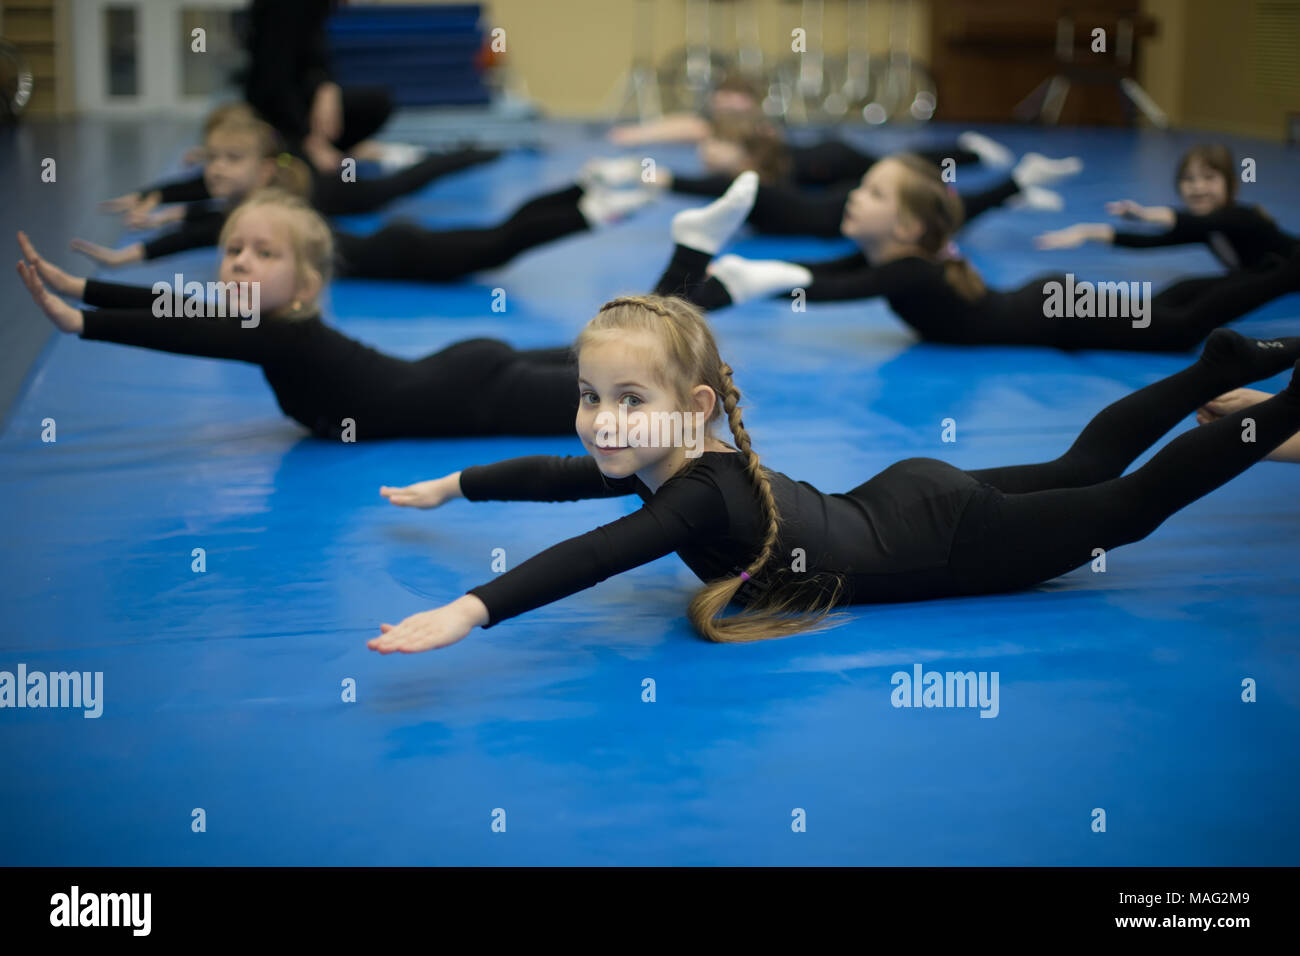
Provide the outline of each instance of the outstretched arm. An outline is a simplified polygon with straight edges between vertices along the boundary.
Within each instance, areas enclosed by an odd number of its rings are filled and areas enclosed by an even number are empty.
[[[468,594],[447,605],[410,616],[396,626],[381,622],[381,636],[367,642],[368,647],[383,654],[398,652],[414,653],[448,646],[464,638],[476,627],[485,627],[489,620],[488,610],[481,600],[473,594]]]
[[[1172,207],[1162,206],[1151,206],[1145,207],[1132,200],[1120,200],[1106,203],[1106,214],[1123,218],[1130,218],[1167,227],[1172,227],[1176,221],[1177,213]]]
[[[84,301],[87,280],[83,277],[75,277],[44,259],[36,250],[25,232],[19,231],[17,237],[21,252],[29,267],[33,268],[42,281],[58,294]]]
[[[73,239],[70,244],[70,248],[84,254],[102,264],[113,267],[139,262],[146,258],[145,253],[145,243],[137,242],[120,249],[115,249],[80,239]]]
[[[55,325],[61,331],[67,333],[81,333],[84,327],[82,313],[46,289],[34,267],[20,260],[17,264],[17,271],[37,305]]]
[[[1058,230],[1045,232],[1035,237],[1035,247],[1042,250],[1074,248],[1090,241],[1109,243],[1115,242],[1116,232],[1111,225],[1100,223],[1080,223]]]
[[[710,130],[710,123],[702,117],[688,112],[667,114],[661,118],[633,125],[625,125],[612,128],[608,134],[608,139],[615,144],[626,146],[670,142],[698,142],[706,137]]]
[[[1073,248],[1090,241],[1106,243],[1130,248],[1146,248],[1185,244],[1204,241],[1209,230],[1207,217],[1198,217],[1180,213],[1169,207],[1144,207],[1131,200],[1106,203],[1106,211],[1112,215],[1165,226],[1167,231],[1155,233],[1135,233],[1119,231],[1106,223],[1081,223],[1059,230],[1046,232],[1035,238],[1035,246],[1040,249],[1056,249]]]
[[[727,506],[715,484],[686,477],[665,483],[643,508],[630,515],[549,548],[489,582],[472,589],[466,597],[430,612],[414,615],[395,627],[382,627],[383,635],[368,642],[369,647],[382,653],[419,651],[444,646],[464,638],[474,626],[486,627],[586,589],[614,575],[649,562],[681,548],[698,536],[711,536],[726,530]]]
[[[448,501],[464,496],[460,484],[460,471],[442,478],[420,482],[404,487],[381,486],[380,493],[391,503],[399,506],[426,509],[437,508]]]

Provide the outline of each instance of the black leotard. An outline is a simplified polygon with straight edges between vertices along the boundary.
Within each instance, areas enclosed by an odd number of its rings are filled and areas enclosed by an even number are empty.
[[[884,157],[853,146],[841,140],[828,140],[811,145],[788,145],[792,166],[791,182],[804,186],[826,186],[860,180],[870,167]],[[908,151],[938,165],[946,159],[953,159],[957,165],[976,163],[980,161],[979,155],[952,142],[949,146]]]
[[[1280,259],[1290,258],[1300,246],[1300,240],[1284,232],[1258,208],[1231,204],[1206,215],[1199,215],[1177,210],[1174,226],[1164,232],[1150,233],[1114,232],[1113,245],[1132,248],[1145,248],[1202,242],[1230,269],[1267,267]]]
[[[573,186],[534,198],[520,207],[506,221],[491,227],[436,231],[408,221],[395,221],[366,236],[333,229],[338,273],[346,277],[427,281],[452,281],[479,270],[499,267],[525,250],[591,228],[577,206],[583,194],[581,187]],[[216,245],[227,213],[219,210],[202,210],[188,216],[185,222],[143,244],[144,258],[148,260],[190,249]]]
[[[813,274],[806,291],[807,301],[839,301],[884,296],[895,314],[927,341],[957,344],[1005,344],[1050,346],[1065,349],[1097,348],[1142,351],[1183,351],[1193,348],[1214,329],[1288,292],[1300,291],[1300,253],[1267,270],[1240,271],[1221,276],[1188,279],[1172,284],[1149,298],[1148,327],[1138,328],[1126,317],[1049,317],[1045,316],[1046,284],[1052,282],[1067,283],[1064,275],[1040,276],[1011,291],[989,290],[973,300],[966,299],[946,281],[942,264],[915,255],[873,266],[859,253],[821,263],[800,263]],[[730,294],[717,278],[705,275],[709,255],[678,245],[655,291],[664,295],[681,295],[708,311],[731,304]]]
[[[344,182],[340,173],[329,175],[321,174],[311,163],[304,163],[312,178],[310,203],[318,211],[326,216],[367,213],[376,210],[392,200],[420,189],[443,176],[492,160],[501,154],[500,150],[465,147],[450,152],[430,154],[420,161],[390,174],[368,177],[360,170],[354,182]],[[139,191],[143,196],[155,191],[160,192],[160,203],[191,202],[211,199],[201,172],[192,178],[156,184]]]
[[[318,315],[293,319],[262,317],[258,325],[244,329],[239,318],[156,317],[151,310],[156,297],[150,288],[87,280],[84,302],[101,308],[85,309],[82,337],[188,355],[237,360],[259,365],[283,412],[320,437],[338,437],[345,431],[344,419],[352,419],[355,439],[489,435],[572,435],[577,408],[577,370],[565,350],[517,351],[506,343],[484,338],[463,341],[421,359],[409,360],[380,353],[323,323]]]
[[[142,243],[144,261],[152,260],[192,249],[216,246],[229,209],[218,201],[190,202],[184,210],[185,216],[181,222],[167,229],[157,236]]]
[[[805,235],[831,238],[842,236],[840,228],[849,194],[859,185],[855,182],[820,190],[812,190],[790,185],[760,185],[752,208],[745,221],[758,232],[775,235]],[[968,222],[988,210],[1004,203],[1020,191],[1019,186],[1009,176],[986,189],[962,194],[965,221]],[[694,178],[673,178],[671,190],[685,194],[715,197],[723,194],[735,178],[719,175]]]
[[[331,80],[325,24],[336,0],[253,0],[248,11],[245,40],[248,51],[248,66],[243,78],[245,99],[283,135],[293,150],[308,133],[311,106],[318,86]],[[333,143],[344,150],[374,134],[388,118],[393,108],[392,97],[383,86],[350,87],[342,87],[342,131]]]
[[[763,537],[761,511],[739,453],[707,452],[652,494],[637,478],[605,479],[591,457],[557,458],[534,456],[462,470],[461,487],[466,499],[556,501],[638,494],[646,505],[631,515],[550,549],[473,591],[489,608],[492,624],[590,586],[606,578],[675,551],[703,581],[740,573],[755,557]],[[796,546],[805,549],[807,568],[846,575],[853,603],[919,599],[948,592],[955,586],[946,569],[956,523],[980,484],[961,471],[933,459],[913,459],[899,463],[848,494],[827,495],[777,472],[768,473],[783,521],[777,555],[788,556]],[[752,583],[749,593],[756,593],[766,582]]]
[[[1177,437],[1141,468],[1123,476],[1130,463],[1191,411],[1222,392],[1277,373],[1300,358],[1300,338],[1281,340],[1266,350],[1223,329],[1212,338],[1203,357],[1192,366],[1121,399],[1098,414],[1064,455],[1047,463],[966,472],[931,458],[900,461],[846,494],[823,494],[810,485],[768,470],[781,521],[774,559],[737,593],[740,603],[751,603],[769,588],[786,589],[807,581],[811,598],[824,594],[832,574],[842,577],[841,603],[892,602],[1001,591],[1031,586],[1091,562],[1097,552],[1142,539],[1172,514],[1240,473],[1300,430],[1300,384],[1294,384],[1273,398]],[[765,529],[760,504],[738,453],[706,452],[652,492],[638,478],[605,479],[592,458],[528,457],[462,470],[459,483],[468,500],[566,501],[637,493],[645,505],[634,513],[548,549],[471,591],[487,606],[490,626],[675,551],[704,582],[736,575],[758,555]],[[1255,419],[1257,442],[1241,442],[1242,421]]]

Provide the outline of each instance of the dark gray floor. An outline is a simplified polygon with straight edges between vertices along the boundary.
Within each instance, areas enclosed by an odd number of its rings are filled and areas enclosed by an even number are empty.
[[[117,121],[84,116],[75,120],[26,121],[18,127],[0,127],[0,182],[6,184],[0,208],[0,248],[8,253],[0,258],[0,302],[5,306],[0,314],[0,422],[4,421],[34,362],[50,337],[51,325],[33,305],[14,267],[19,257],[15,234],[19,228],[27,232],[41,253],[67,269],[93,274],[96,264],[67,248],[70,239],[78,237],[116,246],[122,234],[120,219],[97,211],[99,201],[141,186],[175,163],[181,151],[196,141],[201,122],[170,119],[142,122],[138,119]],[[47,158],[54,159],[55,182],[42,182],[43,163]]]

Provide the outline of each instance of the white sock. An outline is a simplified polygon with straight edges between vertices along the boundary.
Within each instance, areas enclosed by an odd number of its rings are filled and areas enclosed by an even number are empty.
[[[996,167],[1006,168],[1012,166],[1015,161],[1015,157],[1011,150],[990,138],[973,131],[968,131],[957,137],[958,146],[975,153],[979,156],[981,163]]]
[[[657,193],[651,190],[615,191],[598,186],[585,188],[583,196],[578,200],[578,209],[593,229],[619,221],[657,198]]]
[[[759,182],[757,174],[747,170],[736,178],[723,196],[707,206],[682,211],[673,216],[671,233],[674,243],[714,255],[745,220],[753,206]]]
[[[381,153],[378,163],[385,172],[392,172],[412,165],[423,159],[429,152],[426,148],[404,143],[380,143]]]
[[[1008,200],[1006,205],[1012,208],[1021,208],[1044,211],[1061,211],[1064,207],[1063,199],[1059,193],[1037,186],[1027,186],[1022,188],[1020,192]]]
[[[792,263],[776,260],[749,260],[733,255],[726,255],[715,260],[707,270],[726,288],[734,304],[800,288],[807,288],[811,283],[813,274],[806,268]]]
[[[578,178],[579,183],[583,185],[601,185],[613,188],[641,185],[642,167],[641,160],[634,157],[621,157],[619,158],[599,158],[591,160],[583,166]]]
[[[1031,152],[1023,156],[1011,174],[1016,183],[1023,188],[1031,186],[1046,186],[1066,177],[1078,174],[1083,169],[1083,162],[1077,157],[1070,157],[1059,159],[1051,159],[1040,154]]]

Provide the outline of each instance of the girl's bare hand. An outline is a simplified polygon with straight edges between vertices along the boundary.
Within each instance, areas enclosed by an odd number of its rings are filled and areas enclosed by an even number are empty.
[[[1196,417],[1199,424],[1207,424],[1273,397],[1269,393],[1255,389],[1239,388],[1219,396],[1198,409]]]
[[[17,271],[36,304],[61,331],[67,333],[80,333],[84,327],[84,320],[81,312],[68,304],[45,288],[35,268],[20,260],[17,264]]]
[[[142,197],[139,193],[132,193],[101,202],[99,205],[101,211],[113,213],[127,212],[136,206]]]
[[[159,204],[160,198],[158,193],[154,192],[145,197],[126,213],[125,222],[128,227],[135,229],[149,228],[153,211]]]
[[[448,501],[461,496],[459,488],[459,471],[453,475],[417,483],[403,487],[381,486],[380,493],[394,505],[427,509],[436,508]]]
[[[1063,229],[1042,233],[1034,239],[1036,248],[1044,250],[1074,248],[1083,244],[1087,240],[1082,232],[1074,227],[1068,227]]]
[[[381,624],[382,636],[374,638],[367,642],[368,647],[383,654],[398,652],[415,653],[448,646],[465,638],[475,626],[475,622],[459,601],[436,609],[415,614],[402,621],[399,625]]]
[[[1106,212],[1110,215],[1124,218],[1143,219],[1145,211],[1144,207],[1132,200],[1127,200],[1108,202],[1106,206]]]
[[[17,235],[21,251],[28,265],[34,268],[42,281],[59,294],[81,299],[85,290],[85,278],[73,276],[44,259],[34,248],[28,236],[20,230]]]
[[[117,266],[140,260],[137,249],[139,244],[121,249],[113,249],[81,239],[73,239],[70,244],[70,248],[82,253],[103,264],[111,266]]]

